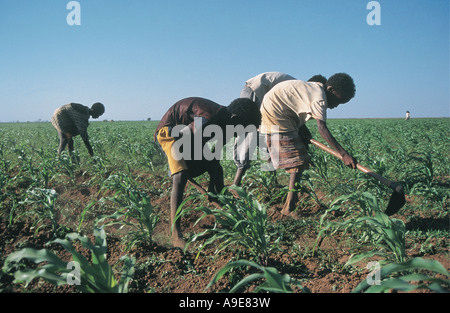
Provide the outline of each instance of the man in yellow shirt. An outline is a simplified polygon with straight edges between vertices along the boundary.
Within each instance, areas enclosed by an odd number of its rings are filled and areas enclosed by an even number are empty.
[[[154,138],[159,144],[166,155],[172,180],[172,188],[170,206],[171,225],[175,224],[172,231],[172,243],[174,247],[183,248],[186,243],[182,235],[180,219],[176,219],[176,213],[183,199],[184,191],[188,179],[197,177],[205,172],[209,172],[210,180],[207,190],[213,194],[218,194],[224,186],[223,169],[220,163],[220,159],[209,157],[206,147],[211,136],[202,131],[209,127],[213,127],[215,135],[221,134],[222,140],[214,146],[214,150],[220,155],[223,147],[233,134],[227,134],[227,129],[231,126],[241,125],[245,127],[253,124],[255,130],[259,126],[261,118],[257,104],[249,99],[236,99],[227,106],[221,105],[211,100],[198,97],[190,97],[178,101],[170,107],[159,123],[154,134]],[[195,136],[200,136],[200,147],[196,150]],[[176,148],[183,148],[183,153]],[[185,137],[190,138],[184,142]]]
[[[310,158],[307,149],[307,144],[310,138],[301,131],[306,128],[305,123],[311,118],[316,120],[319,133],[327,143],[340,153],[343,158],[345,165],[355,169],[357,162],[336,140],[326,126],[327,109],[332,109],[351,100],[355,94],[355,86],[353,80],[348,74],[339,73],[330,77],[325,83],[308,81],[292,80],[279,83],[266,94],[261,105],[262,122],[260,127],[261,133],[266,134],[266,140],[269,150],[271,161],[275,169],[283,169],[290,173],[289,191],[295,189],[295,183],[299,182],[303,171],[309,167]],[[286,202],[282,210],[282,214],[295,217],[294,211],[298,198],[296,192],[289,192]]]

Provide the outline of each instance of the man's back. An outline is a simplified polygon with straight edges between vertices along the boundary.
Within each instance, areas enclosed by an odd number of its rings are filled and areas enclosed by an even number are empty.
[[[298,80],[290,80],[278,84],[267,93],[264,99],[261,107],[262,119],[262,132],[269,131],[271,126],[279,126],[279,132],[288,132],[297,129],[301,126],[310,118],[326,121],[327,98],[322,84],[315,82],[306,82]]]
[[[53,116],[51,120],[54,127],[59,131],[63,133],[68,133],[74,136],[82,134],[86,131],[89,124],[89,108],[83,105],[75,103],[71,103],[63,106],[59,108],[55,111]]]
[[[159,130],[165,126],[172,127],[178,125],[185,125],[187,126],[193,123],[195,117],[202,117],[203,119],[208,121],[208,124],[213,124],[217,119],[219,112],[227,108],[207,99],[196,97],[191,97],[180,100],[170,107],[159,123],[155,132],[155,137]]]

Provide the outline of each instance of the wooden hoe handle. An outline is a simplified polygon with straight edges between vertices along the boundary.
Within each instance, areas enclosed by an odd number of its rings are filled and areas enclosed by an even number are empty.
[[[389,180],[374,172],[368,168],[361,165],[361,164],[357,163],[357,169],[367,174],[399,193],[403,192],[403,187],[399,184],[396,182]],[[343,160],[342,156],[336,151],[325,145],[313,139],[309,140],[312,144],[325,151],[342,160]]]
[[[192,178],[189,178],[188,180],[190,184],[196,188],[202,195],[207,195],[208,193],[205,189]],[[219,209],[223,209],[223,208],[216,200],[212,199],[210,199],[210,201],[215,207]]]

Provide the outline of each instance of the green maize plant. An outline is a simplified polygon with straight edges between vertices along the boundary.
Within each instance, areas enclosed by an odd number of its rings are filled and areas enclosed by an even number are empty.
[[[95,173],[89,181],[89,184],[102,184],[104,180],[107,176],[108,170],[107,162],[110,162],[105,159],[105,158],[97,156],[92,157],[92,171]],[[88,172],[87,170],[85,173]]]
[[[317,178],[323,180],[329,187],[330,183],[329,181],[331,173],[330,167],[328,163],[331,158],[329,158],[327,154],[320,151],[315,150],[311,150],[312,168],[311,172],[312,172],[314,176],[317,176]]]
[[[49,184],[52,177],[52,173],[51,171],[52,167],[49,164],[45,163],[41,163],[41,164],[38,170],[39,176],[41,178],[43,186],[42,187],[46,189],[49,188]]]
[[[242,188],[235,186],[229,187],[237,192],[238,198],[226,194],[226,188],[221,194],[217,195],[219,202],[223,205],[223,209],[212,209],[204,206],[193,208],[189,208],[183,209],[184,204],[192,198],[191,196],[181,204],[177,212],[176,219],[192,211],[202,212],[204,214],[195,222],[197,223],[208,215],[214,216],[217,224],[211,229],[207,229],[202,233],[193,235],[187,242],[185,249],[192,243],[205,236],[209,238],[202,244],[197,256],[197,258],[203,248],[213,243],[219,242],[215,253],[217,254],[229,247],[234,245],[242,247],[246,252],[255,257],[263,264],[267,263],[269,253],[272,248],[270,243],[271,235],[268,230],[266,207],[253,198],[252,193],[246,193]],[[215,195],[210,194],[213,198]]]
[[[256,170],[254,174],[248,176],[251,180],[247,188],[247,189],[252,190],[258,201],[262,201],[267,200],[267,206],[275,202],[281,202],[286,196],[288,192],[287,187],[281,188],[274,188],[274,186],[278,185],[276,173],[274,172],[260,170]],[[258,168],[258,165],[255,167]]]
[[[85,219],[87,212],[98,202],[94,201],[91,201],[83,210],[81,214],[80,213],[80,218],[78,226],[77,231],[80,232]]]
[[[107,159],[107,155],[105,147],[105,140],[99,139],[98,137],[94,137],[90,139],[90,141],[92,146],[95,151],[95,156],[101,159],[105,160]]]
[[[210,282],[206,288],[207,290],[220,279],[225,274],[233,269],[242,267],[253,268],[261,272],[251,274],[244,278],[230,289],[230,293],[240,292],[244,289],[254,285],[254,284],[262,281],[261,285],[257,285],[253,292],[258,293],[258,292],[281,293],[292,293],[293,291],[291,285],[295,286],[301,289],[303,292],[308,293],[309,289],[301,285],[300,282],[292,278],[286,274],[280,274],[274,267],[265,267],[253,262],[246,260],[240,260],[228,263],[220,270]]]
[[[409,292],[419,289],[427,289],[434,292],[441,293],[448,293],[450,288],[449,273],[440,262],[433,260],[429,260],[417,257],[401,263],[392,263],[384,266],[374,271],[374,276],[377,275],[375,271],[378,271],[379,281],[376,283],[372,277],[370,284],[368,279],[361,282],[352,292],[357,293],[365,292],[366,293],[377,293],[395,291]],[[437,275],[441,275],[447,278],[442,278]],[[431,276],[432,273],[436,276]]]
[[[0,200],[3,201],[6,196],[6,192],[3,190],[6,190],[6,186],[7,186],[9,180],[8,177],[1,172],[0,173]]]
[[[328,208],[320,218],[320,226],[324,228],[325,219],[334,211],[341,211],[342,217],[363,216],[372,216],[374,213],[374,209],[379,207],[377,198],[368,192],[364,192],[361,194],[355,192],[348,195],[343,195],[338,197],[331,202]]]
[[[4,171],[6,174],[9,170],[11,161],[9,160],[5,157],[4,152],[6,149],[5,145],[2,141],[0,144],[0,166],[3,172]]]
[[[406,231],[404,223],[400,220],[390,218],[382,212],[377,212],[374,217],[365,217],[359,218],[349,224],[362,230],[364,234],[370,238],[369,243],[366,243],[360,246],[356,246],[355,249],[359,249],[365,247],[369,247],[374,246],[380,250],[366,252],[352,258],[348,264],[354,263],[360,260],[378,255],[383,257],[387,260],[393,260],[397,262],[402,262],[406,260],[405,241],[405,233]]]
[[[387,162],[389,163],[390,171],[393,173],[399,173],[403,172],[403,168],[404,164],[408,164],[407,156],[407,152],[405,147],[403,143],[401,144],[393,144],[388,142],[384,147],[385,151],[386,151],[385,154],[388,158]]]
[[[10,205],[11,207],[8,216],[8,225],[11,226],[13,225],[16,220],[16,209],[21,205],[14,199],[13,199],[11,204]]]
[[[366,174],[362,172],[357,172],[356,174],[355,182],[357,185],[356,189],[360,191],[370,191],[374,196],[380,197],[386,193],[387,187],[378,181],[372,178]],[[386,169],[387,165],[384,158],[375,158],[367,161],[367,164],[370,164],[371,170],[380,175],[387,177],[386,173]]]
[[[26,248],[11,254],[6,258],[3,268],[3,272],[8,274],[14,272],[14,283],[24,283],[27,285],[36,278],[40,278],[56,286],[68,284],[73,285],[80,291],[84,293],[127,293],[129,284],[134,274],[135,259],[125,256],[120,259],[124,262],[122,273],[119,281],[116,280],[113,270],[107,261],[107,245],[105,233],[103,229],[94,229],[95,243],[92,243],[86,236],[82,236],[76,233],[67,234],[65,239],[57,239],[49,242],[48,244],[57,243],[64,247],[72,256],[74,262],[65,262],[52,252],[46,249],[37,250],[32,248]],[[75,239],[79,241],[83,247],[89,250],[91,254],[91,262],[78,252],[72,244]],[[23,269],[22,260],[25,259],[40,265],[34,269],[29,268]]]
[[[408,181],[410,189],[410,194],[421,195],[429,196],[437,194],[436,190],[433,184],[435,174],[434,173],[433,158],[431,153],[420,153],[416,152],[411,155],[408,161],[411,163],[418,165],[411,167],[408,173],[410,178]]]
[[[300,183],[296,183],[296,190],[294,191],[300,192],[306,194],[311,198],[313,199],[316,204],[322,207],[326,207],[325,206],[321,201],[318,196],[316,192],[316,188],[314,184],[313,183],[310,173],[312,172],[308,171],[305,171],[302,176],[301,181]]]
[[[58,164],[65,172],[66,174],[70,179],[74,186],[76,182],[75,178],[76,170],[77,170],[76,163],[79,163],[79,156],[77,152],[73,151],[71,155],[65,151],[63,151],[58,157]]]
[[[323,225],[325,216],[332,210],[336,210],[336,206],[343,202],[350,200],[358,199],[361,208],[360,215],[346,220],[342,222],[330,222],[323,227],[319,233],[317,238],[315,248],[321,240],[323,236],[328,236],[340,231],[345,235],[347,232],[356,233],[358,238],[363,241],[360,245],[356,246],[355,250],[371,248],[378,248],[361,254],[351,259],[351,264],[363,259],[375,256],[382,256],[387,260],[391,260],[397,262],[403,262],[406,260],[405,241],[405,225],[401,220],[390,218],[382,212],[378,205],[377,199],[368,192],[362,194],[362,199],[355,193],[351,195],[339,198],[332,206],[321,218],[321,225]]]
[[[103,215],[97,218],[96,225],[103,224],[105,227],[115,225],[127,226],[131,228],[128,235],[131,239],[127,245],[128,250],[141,240],[152,242],[152,237],[153,231],[159,220],[159,215],[155,213],[155,209],[151,203],[150,197],[136,186],[135,182],[125,174],[110,176],[105,184],[104,188],[114,189],[116,191],[113,197],[102,198],[102,201],[108,200],[118,205],[119,209],[114,213],[110,215]]]
[[[25,216],[31,216],[34,220],[33,224],[33,228],[35,228],[35,235],[43,227],[47,226],[46,220],[50,220],[51,224],[51,229],[55,237],[59,228],[59,227],[55,210],[55,203],[58,195],[55,190],[52,189],[34,188],[27,191],[27,198],[19,203],[22,205],[32,205],[28,208],[20,215]]]
[[[158,167],[165,163],[164,158],[163,152],[161,150],[157,145],[155,142],[149,142],[147,143],[139,146],[140,151],[143,165],[153,172],[157,171]]]
[[[39,176],[41,179],[43,184],[42,188],[49,188],[49,184],[54,175],[53,170],[55,168],[55,164],[57,159],[47,151],[46,151],[41,147],[38,151],[36,148],[36,152],[40,157],[41,159],[39,163],[38,172]]]
[[[18,158],[20,161],[20,170],[16,177],[22,177],[23,180],[26,176],[30,180],[32,184],[36,186],[38,184],[39,180],[39,170],[38,168],[34,166],[32,159],[32,154],[27,151],[24,147],[19,148],[21,149],[15,149],[15,153],[18,154]]]

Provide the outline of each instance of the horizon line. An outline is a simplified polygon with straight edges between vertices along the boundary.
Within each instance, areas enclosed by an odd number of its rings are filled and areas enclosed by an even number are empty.
[[[395,119],[404,120],[406,117],[350,117],[346,118],[329,118],[326,120],[361,120],[390,119]],[[124,120],[104,119],[102,120],[90,119],[89,122],[96,122],[94,123],[101,122],[158,122],[161,120],[156,120],[150,119],[152,120],[143,119],[137,120],[139,119],[133,120]],[[16,120],[18,121],[0,121],[0,124],[4,124],[35,123],[51,123],[51,120],[22,121]],[[418,117],[410,118],[410,120],[417,119],[446,119],[450,118],[450,116],[443,116],[439,117]]]

